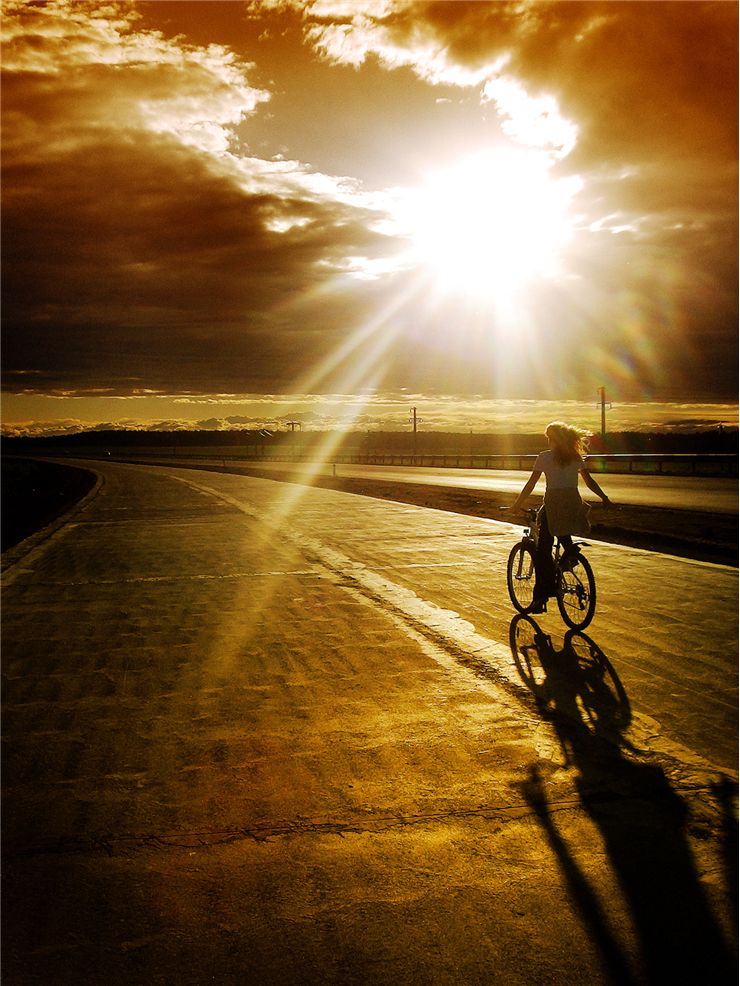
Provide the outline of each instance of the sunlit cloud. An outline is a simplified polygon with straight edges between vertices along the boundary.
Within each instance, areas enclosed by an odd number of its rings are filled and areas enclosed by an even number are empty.
[[[573,122],[563,117],[555,97],[551,95],[535,96],[529,95],[523,85],[514,79],[500,76],[485,82],[482,91],[482,99],[494,102],[502,118],[502,130],[520,144],[546,150],[557,160],[567,157],[576,145],[579,127]]]
[[[524,145],[549,150],[555,158],[565,157],[575,147],[578,131],[576,124],[562,115],[557,99],[554,94],[530,94],[521,81],[504,74],[512,53],[504,47],[493,58],[472,63],[461,62],[440,24],[424,19],[422,6],[409,0],[387,0],[366,6],[335,0],[288,0],[279,6],[300,9],[306,23],[305,38],[322,56],[335,63],[361,66],[370,55],[374,56],[389,70],[407,67],[431,85],[478,89],[482,103],[493,102],[501,115],[503,132]],[[510,19],[518,15],[507,10],[504,16]],[[479,12],[485,17],[485,4]]]
[[[35,6],[11,1],[3,6],[3,68],[10,78],[22,74],[36,79],[39,91],[45,87],[44,78],[54,78],[58,87],[57,99],[66,99],[64,115],[46,118],[45,139],[68,150],[70,139],[86,145],[99,139],[99,128],[126,132],[134,128],[157,134],[170,134],[185,144],[212,154],[225,151],[231,142],[232,128],[271,96],[267,91],[250,85],[247,76],[248,66],[239,66],[232,52],[215,44],[204,49],[163,38],[159,32],[137,30],[138,13],[130,6],[111,4],[97,7],[61,0]]]

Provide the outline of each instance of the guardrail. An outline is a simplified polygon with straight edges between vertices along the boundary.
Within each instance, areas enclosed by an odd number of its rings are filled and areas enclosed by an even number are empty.
[[[682,454],[596,454],[587,456],[588,468],[596,473],[619,473],[720,476],[738,476],[738,459],[737,455],[721,454],[692,455]],[[533,454],[523,455],[377,455],[356,456],[346,459],[337,455],[336,462],[349,461],[366,464],[420,466],[428,467],[532,471],[537,456]]]
[[[721,476],[736,477],[738,473],[738,456],[729,454],[706,454],[702,455],[672,454],[595,454],[587,456],[586,460],[590,470],[596,473],[621,473],[655,475],[676,475]],[[493,455],[383,454],[349,455],[338,454],[331,458],[331,462],[373,465],[501,470],[531,471],[537,456],[533,454],[521,455]],[[296,457],[265,455],[265,461],[296,461]],[[298,461],[311,461],[311,456],[298,456]]]
[[[705,454],[701,455],[673,454],[662,455],[658,454],[629,455],[625,454],[587,455],[587,463],[592,472],[617,473],[713,476],[738,477],[738,456],[729,454]]]
[[[724,477],[738,477],[738,456],[734,454],[651,454],[595,454],[587,456],[588,467],[595,473]],[[415,454],[385,453],[361,454],[333,453],[326,460],[327,464],[345,464],[497,470],[531,471],[536,459],[534,454],[516,455]],[[318,457],[308,452],[301,454],[275,453],[244,449],[230,450],[226,447],[203,448],[182,446],[159,448],[126,448],[112,449],[109,453],[96,449],[67,449],[63,454],[79,457],[157,459],[184,461],[217,461],[223,464],[243,462],[276,462],[297,463],[316,462]]]

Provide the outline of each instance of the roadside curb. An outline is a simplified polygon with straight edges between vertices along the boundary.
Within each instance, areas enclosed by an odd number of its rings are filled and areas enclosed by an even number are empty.
[[[92,488],[80,499],[75,502],[60,514],[51,522],[0,554],[0,570],[3,574],[29,555],[33,551],[52,537],[60,529],[68,524],[80,513],[85,510],[97,496],[104,485],[104,478],[96,469],[86,466],[74,466],[90,473],[95,477],[95,482]],[[59,464],[70,465],[63,461]]]

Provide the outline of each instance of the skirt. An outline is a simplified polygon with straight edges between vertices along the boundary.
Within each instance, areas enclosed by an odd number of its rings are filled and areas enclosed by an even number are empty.
[[[546,489],[544,501],[550,533],[558,537],[568,535],[589,535],[591,528],[589,520],[590,506],[583,501],[577,489]]]

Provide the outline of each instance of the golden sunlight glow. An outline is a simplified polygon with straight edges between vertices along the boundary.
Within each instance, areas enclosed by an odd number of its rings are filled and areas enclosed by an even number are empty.
[[[582,186],[580,178],[553,179],[550,173],[551,159],[539,151],[508,150],[488,152],[464,159],[450,167],[430,175],[422,188],[408,197],[403,206],[401,221],[414,241],[409,261],[429,268],[434,276],[437,289],[446,294],[458,293],[494,302],[510,296],[536,279],[558,276],[560,252],[570,238],[573,223],[568,211],[572,199]]]

